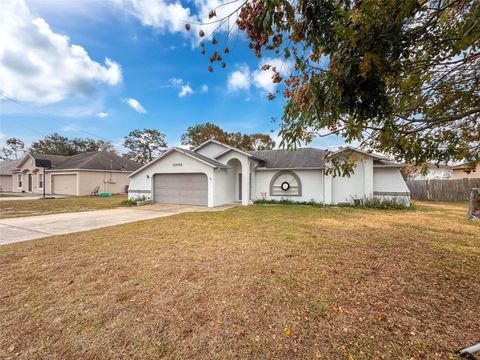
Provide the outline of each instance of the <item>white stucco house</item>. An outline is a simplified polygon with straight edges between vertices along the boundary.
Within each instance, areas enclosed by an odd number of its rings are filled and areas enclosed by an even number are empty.
[[[361,199],[374,197],[396,199],[408,204],[410,200],[410,193],[399,169],[404,165],[389,161],[383,157],[353,148],[343,148],[334,153],[314,148],[302,148],[295,150],[270,150],[246,152],[214,140],[210,140],[192,150],[174,147],[165,152],[162,156],[141,167],[130,175],[128,195],[130,199],[145,196],[151,198],[154,202],[180,204],[199,205],[214,207],[238,201],[245,205],[260,199],[286,199],[294,201],[314,201],[319,203],[332,204],[351,202],[355,199]],[[354,157],[356,163],[355,172],[348,177],[335,177],[327,173],[330,158],[339,155],[347,150]]]
[[[300,148],[296,150],[271,150],[248,152],[240,150],[214,140],[210,140],[192,150],[174,147],[165,152],[162,156],[143,166],[131,174],[128,194],[129,198],[150,197],[154,202],[165,203],[199,205],[214,207],[238,201],[245,205],[260,199],[288,199],[294,201],[314,201],[319,203],[332,204],[351,202],[355,199],[361,199],[374,197],[393,198],[409,203],[410,195],[408,188],[400,172],[401,164],[390,162],[383,157],[352,148],[344,148],[334,153],[314,148]],[[345,151],[349,151],[356,161],[355,172],[348,177],[334,177],[326,172],[329,166],[329,159]]]

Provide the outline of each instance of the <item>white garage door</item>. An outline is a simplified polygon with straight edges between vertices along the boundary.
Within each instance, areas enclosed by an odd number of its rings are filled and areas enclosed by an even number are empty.
[[[52,193],[62,195],[77,195],[77,175],[73,174],[67,175],[52,175]]]
[[[208,206],[208,183],[206,174],[156,174],[154,177],[154,201],[161,203],[168,203],[192,205],[199,205]]]

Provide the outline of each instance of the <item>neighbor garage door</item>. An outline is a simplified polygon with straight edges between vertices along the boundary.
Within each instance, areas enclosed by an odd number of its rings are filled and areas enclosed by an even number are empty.
[[[154,201],[161,203],[168,203],[194,205],[201,205],[208,206],[208,187],[207,176],[204,174],[156,174],[154,177]]]
[[[77,175],[73,174],[66,175],[52,175],[52,193],[62,195],[77,195]]]

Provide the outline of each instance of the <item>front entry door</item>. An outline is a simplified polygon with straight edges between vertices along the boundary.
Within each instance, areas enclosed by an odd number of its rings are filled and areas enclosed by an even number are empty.
[[[28,191],[31,192],[32,192],[32,174],[28,174]]]
[[[239,173],[238,176],[238,183],[239,187],[238,188],[239,194],[238,198],[240,202],[242,199],[242,173]]]

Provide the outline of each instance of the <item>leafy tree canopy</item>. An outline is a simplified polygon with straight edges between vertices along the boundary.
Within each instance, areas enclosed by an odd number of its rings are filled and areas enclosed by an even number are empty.
[[[207,123],[199,124],[188,128],[186,132],[181,137],[181,143],[192,148],[196,147],[208,140],[213,139],[240,149],[247,151],[272,149],[275,147],[275,143],[268,134],[243,134],[239,132],[228,132],[222,129],[218,125],[208,122]]]
[[[348,142],[357,142],[373,150],[393,155],[398,159],[417,165],[428,162],[468,161],[472,166],[480,161],[480,2],[476,0],[309,0],[252,0],[247,2],[242,0],[239,4],[240,14],[236,23],[249,39],[250,46],[258,57],[274,54],[294,64],[291,75],[282,79],[278,70],[274,68],[273,82],[284,84],[283,95],[286,99],[280,131],[283,146],[294,147],[303,141],[309,143],[315,136],[340,135]],[[221,26],[231,26],[235,12],[222,19],[212,19]],[[220,55],[212,51],[212,66]],[[205,53],[205,46],[216,45],[203,42],[201,51]],[[217,33],[209,36],[219,42]],[[216,14],[213,9],[210,17],[215,18]],[[278,93],[268,96],[273,99]],[[271,68],[267,63],[265,70]]]
[[[92,152],[105,150],[114,151],[113,145],[110,141],[104,140],[96,140],[89,138],[84,139],[80,138],[68,138],[57,133],[53,133],[36,142],[33,142],[30,147],[29,151],[34,153],[49,154],[64,155],[69,156],[87,152]]]
[[[0,160],[19,160],[24,156],[26,151],[24,142],[16,138],[9,138],[5,141],[5,145],[0,149]]]
[[[166,151],[167,147],[167,144],[165,140],[165,134],[155,129],[137,129],[130,132],[124,139],[123,146],[130,150],[128,152],[125,156],[130,159],[138,162],[142,164],[148,163]]]

